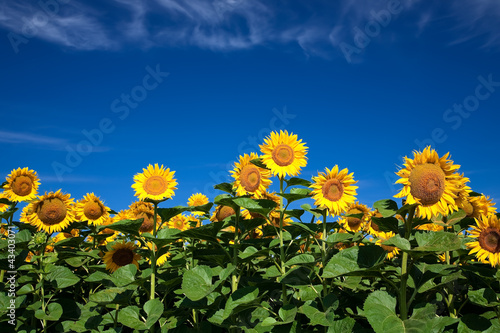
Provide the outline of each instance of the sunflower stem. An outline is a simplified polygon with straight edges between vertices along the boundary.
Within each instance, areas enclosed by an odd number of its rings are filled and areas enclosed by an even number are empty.
[[[283,196],[280,196],[280,213],[279,228],[280,250],[280,256],[281,268],[282,276],[285,275],[286,271],[285,260],[285,255],[283,237],[283,221],[284,217],[283,204]],[[287,297],[286,285],[282,282],[282,300],[284,305],[288,304]],[[283,185],[283,181],[284,181],[283,177],[279,177],[280,181],[280,194],[284,194]]]
[[[238,262],[239,240],[239,221],[240,211],[239,207],[235,211],[235,231],[234,235],[233,254],[233,266],[235,267],[235,271],[233,272],[232,279],[232,291],[233,293],[237,290],[238,286],[238,280],[237,268]]]
[[[150,297],[150,301],[151,300],[155,299],[156,267],[156,245],[154,242],[151,247],[152,248],[151,265],[151,271],[152,269],[151,276]],[[153,203],[154,207],[153,226],[153,237],[156,238],[157,236],[157,215],[158,203],[159,202],[155,201]],[[150,327],[150,332],[154,333],[155,331],[155,325],[154,325]]]
[[[322,213],[323,217],[323,223],[322,244],[322,269],[324,270],[326,266],[327,255],[326,254],[327,224],[326,217],[327,219],[327,209],[324,209]],[[328,293],[327,288],[327,283],[325,278],[323,281],[323,295],[325,298]]]
[[[402,256],[401,271],[401,283],[399,293],[400,291],[400,315],[402,320],[406,320],[408,317],[408,309],[411,304],[407,304],[407,293],[406,288],[407,290],[408,270],[408,253],[404,251]],[[411,234],[412,226],[412,221],[414,216],[415,210],[414,206],[409,209],[408,217],[405,221],[405,239],[409,240]]]

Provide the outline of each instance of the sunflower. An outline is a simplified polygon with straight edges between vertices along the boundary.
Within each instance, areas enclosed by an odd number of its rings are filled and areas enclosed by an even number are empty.
[[[28,222],[36,227],[39,231],[43,230],[48,233],[58,232],[66,228],[75,219],[73,211],[73,199],[70,198],[70,194],[62,194],[60,189],[56,192],[51,192],[38,197],[38,200],[28,205],[24,216],[24,222]]]
[[[192,194],[188,199],[187,203],[189,207],[192,207],[201,206],[209,203],[208,197],[206,195],[199,193],[195,193],[197,194]],[[204,215],[204,212],[200,211],[196,211],[191,213],[194,214],[192,215],[199,216]]]
[[[169,252],[166,252],[166,253],[162,255],[156,259],[156,265],[158,266],[162,266],[167,260],[171,255]],[[147,244],[148,249],[152,251],[152,247],[153,243],[149,242]],[[155,251],[159,250],[158,249],[156,245],[155,246]],[[151,259],[150,259],[148,261],[151,265]]]
[[[495,205],[490,198],[483,195],[478,196],[471,196],[467,197],[468,204],[466,207],[470,209],[461,208],[466,212],[468,217],[480,218],[481,215],[485,215],[488,216],[496,213],[496,209]]]
[[[123,220],[127,220],[131,218],[131,214],[129,210],[120,210],[119,212],[112,217],[112,223],[118,222]]]
[[[143,173],[136,174],[134,177],[134,183],[132,186],[136,191],[135,195],[142,200],[146,199],[157,200],[169,199],[174,195],[174,191],[176,188],[177,183],[175,179],[173,179],[175,171],[170,171],[170,168],[165,169],[162,164],[160,168],[156,163],[154,167],[150,164],[147,169],[143,169]]]
[[[449,152],[440,158],[436,151],[428,146],[421,152],[414,151],[413,159],[405,157],[404,168],[395,173],[402,178],[395,182],[404,185],[403,189],[394,197],[399,198],[406,197],[406,204],[419,204],[416,209],[417,216],[429,219],[439,214],[446,215],[458,209],[456,205],[455,200],[463,185],[463,177],[457,173],[459,165],[454,165],[452,160],[448,159]]]
[[[328,208],[330,215],[339,215],[346,211],[349,205],[355,202],[357,194],[355,190],[359,187],[352,185],[358,182],[353,180],[353,173],[349,173],[348,169],[346,168],[340,171],[336,164],[331,170],[325,167],[326,173],[319,172],[317,177],[312,177],[314,182],[310,187],[313,188],[312,195],[316,205],[320,208]]]
[[[299,175],[301,167],[305,167],[307,163],[306,159],[307,148],[301,140],[297,140],[297,136],[290,132],[290,136],[286,130],[279,133],[275,132],[271,132],[270,136],[264,139],[265,144],[259,146],[263,154],[262,161],[271,171],[272,175],[278,175],[280,179],[288,175],[291,176]]]
[[[444,227],[441,225],[434,223],[424,223],[426,224],[417,225],[419,226],[415,227],[416,230],[420,230],[435,231],[435,232],[444,230]]]
[[[212,215],[210,219],[210,221],[215,222],[219,222],[223,221],[230,216],[234,215],[236,214],[233,208],[232,208],[228,206],[218,205]]]
[[[472,237],[476,238],[476,240],[466,244],[468,248],[471,248],[469,254],[474,254],[478,260],[484,263],[488,263],[493,267],[497,266],[500,262],[500,222],[495,214],[487,216],[483,215],[478,219],[475,219],[477,225],[472,227],[470,233]]]
[[[346,211],[346,215],[351,215],[364,214],[360,218],[356,217],[350,217],[344,216],[339,219],[338,223],[343,226],[343,228],[347,230],[352,232],[356,232],[364,230],[369,219],[371,214],[371,210],[366,205],[356,202],[349,205]]]
[[[148,202],[139,201],[134,203],[130,205],[129,210],[131,219],[137,219],[144,218],[143,222],[139,229],[139,233],[149,233],[153,232],[154,222],[154,208],[152,204]],[[157,227],[161,222],[161,217],[157,214]]]
[[[203,226],[201,221],[198,217],[193,214],[191,214],[186,217],[188,223],[190,227],[195,228]]]
[[[83,221],[87,220],[90,224],[95,225],[100,225],[104,224],[109,217],[109,208],[105,206],[103,202],[99,198],[92,193],[87,193],[82,200],[78,201],[75,206],[75,211],[77,218]]]
[[[378,235],[378,240],[376,241],[376,245],[378,245],[382,247],[387,253],[387,259],[390,259],[389,260],[393,258],[398,254],[399,254],[399,249],[396,247],[386,245],[382,244],[384,242],[394,236],[396,236],[394,232],[388,231],[390,232],[379,232]]]
[[[112,273],[121,267],[125,266],[129,264],[134,264],[139,270],[138,260],[140,260],[141,256],[135,252],[136,246],[131,242],[120,242],[122,243],[117,243],[112,246],[112,250],[105,253],[103,259],[103,260],[106,265],[106,269]]]
[[[0,204],[0,213],[2,213],[6,211],[9,207],[10,206],[9,204],[1,203]],[[0,195],[0,199],[8,199],[7,194],[6,196],[5,192],[1,192]]]
[[[6,179],[6,183],[3,188],[5,192],[4,193],[9,200],[15,202],[26,201],[30,201],[36,198],[38,187],[40,184],[36,171],[30,170],[26,167],[24,168],[20,168],[11,171],[11,172]]]
[[[230,172],[235,181],[233,187],[237,195],[241,196],[251,194],[258,198],[269,187],[271,183],[270,179],[271,175],[270,171],[252,164],[250,161],[260,157],[255,153],[251,153],[250,155],[246,154],[239,157],[239,162],[235,162],[234,167]]]
[[[186,216],[182,214],[178,214],[170,219],[167,224],[169,228],[174,228],[183,231],[190,229],[190,226],[189,221]]]

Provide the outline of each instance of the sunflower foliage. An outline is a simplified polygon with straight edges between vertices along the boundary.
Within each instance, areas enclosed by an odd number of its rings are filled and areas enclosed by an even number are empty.
[[[307,146],[295,135],[283,131],[269,135],[261,146],[261,154],[240,155],[230,173],[235,181],[214,186],[221,193],[211,201],[201,193],[193,194],[185,206],[168,206],[177,186],[174,171],[157,165],[150,165],[134,177],[133,188],[138,200],[125,209],[113,212],[94,192],[77,201],[61,191],[39,194],[40,180],[33,170],[19,168],[6,177],[0,197],[1,236],[0,245],[0,331],[5,332],[209,332],[500,332],[500,221],[492,200],[468,187],[469,179],[458,173],[459,166],[429,147],[404,159],[404,166],[397,172],[402,189],[394,199],[380,199],[370,207],[356,200],[357,188],[354,173],[334,165],[308,180],[298,177],[307,160]]]

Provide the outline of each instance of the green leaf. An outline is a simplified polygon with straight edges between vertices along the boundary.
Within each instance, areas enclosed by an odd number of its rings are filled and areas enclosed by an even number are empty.
[[[395,219],[397,218],[391,216],[391,217],[382,218],[372,217],[372,221],[378,226],[380,231],[386,232],[391,231],[397,234],[399,232],[398,219]]]
[[[483,307],[495,307],[499,305],[500,305],[497,295],[494,290],[493,290],[489,288],[481,288],[483,289],[476,290],[472,290],[468,291],[468,296],[470,301],[473,303]]]
[[[364,271],[375,267],[383,263],[386,255],[385,250],[378,246],[374,245],[369,245],[360,247],[356,246],[341,251],[333,256],[327,264],[323,273],[323,277],[327,278],[331,278],[342,275],[351,274]]]
[[[143,222],[144,218],[139,218],[141,219],[133,220],[122,220],[106,226],[102,225],[97,227],[97,231],[100,231],[102,229],[107,228],[124,233],[125,234],[131,234],[136,236],[140,236],[138,231]]]
[[[296,219],[300,221],[301,220],[301,216],[303,215],[305,211],[301,209],[293,209],[291,210],[287,210],[286,209],[285,214]]]
[[[396,298],[392,297],[385,291],[376,290],[367,297],[363,307],[365,316],[367,317],[368,321],[376,333],[398,333],[405,332],[405,327],[402,320],[395,314],[396,302]]]
[[[460,321],[458,325],[458,333],[482,333],[487,331],[492,326],[491,322],[487,319],[483,317],[476,314],[466,314],[460,318]]]
[[[148,329],[156,323],[162,315],[164,310],[164,306],[162,302],[160,300],[156,299],[151,299],[144,304],[144,311],[145,311],[147,315],[146,326]]]
[[[346,332],[353,332],[353,329],[356,322],[353,318],[349,317],[347,317],[340,320],[335,320],[329,327],[327,332],[329,333]]]
[[[285,180],[287,187],[292,186],[302,186],[309,187],[313,184],[308,180],[302,179],[300,178],[294,177],[287,180]]]
[[[410,242],[407,239],[403,238],[398,234],[396,234],[396,235],[387,240],[381,243],[384,245],[393,246],[394,246],[402,250],[407,250],[408,252],[411,248]]]
[[[232,201],[241,207],[246,209],[251,212],[258,213],[266,217],[277,205],[275,201],[264,199],[255,199],[242,197],[238,197]]]
[[[180,206],[174,206],[176,207],[166,208],[158,208],[157,210],[158,214],[161,218],[164,223],[168,222],[171,218],[184,212],[190,210],[190,207]]]
[[[114,287],[112,288],[108,288],[100,291],[94,294],[91,294],[89,298],[91,301],[99,304],[124,303],[128,303],[132,294],[133,294],[133,290],[129,290],[123,287]],[[121,309],[120,312],[121,314]]]
[[[397,203],[394,201],[389,199],[386,199],[377,201],[373,204],[373,208],[378,210],[382,216],[383,217],[390,217],[396,214],[398,207]]]
[[[119,310],[118,315],[118,321],[119,323],[136,330],[143,330],[147,329],[146,324],[139,319],[139,308],[135,306],[128,306],[124,308]]]
[[[257,287],[251,286],[239,289],[238,289],[233,293],[231,295],[226,303],[223,314],[223,318],[224,320],[228,318],[234,313],[238,313],[237,308],[243,305],[256,301],[258,296],[259,290]]]
[[[200,300],[208,295],[212,290],[212,276],[210,267],[201,265],[195,267],[191,270],[187,271],[183,274],[182,283],[182,292],[192,301],[196,301]]]
[[[58,321],[63,313],[63,309],[62,307],[59,303],[51,302],[47,307],[48,313],[46,313],[41,309],[35,311],[35,317],[38,319],[52,321]]]
[[[439,252],[459,250],[461,248],[462,244],[460,240],[456,234],[450,233],[442,231],[438,232],[430,231],[420,231],[415,234],[415,237],[419,246],[411,250],[414,251]]]
[[[309,254],[300,254],[295,256],[286,262],[285,265],[289,267],[293,265],[315,263],[316,261],[313,255]]]
[[[79,282],[80,278],[72,272],[69,268],[61,266],[55,266],[49,273],[46,278],[55,288],[62,289],[66,288],[75,284]]]
[[[93,273],[86,278],[85,277],[84,281],[89,282],[100,282],[104,280],[110,280],[111,278],[109,274],[104,272],[98,271],[97,271]]]
[[[224,225],[224,222],[213,222],[208,224],[200,226],[201,227],[186,230],[181,232],[176,235],[179,238],[189,238],[205,240],[214,242],[218,242],[217,235]]]
[[[286,199],[288,204],[289,204],[295,201],[307,198],[310,198],[310,194],[311,190],[309,189],[296,188],[292,188],[293,189],[289,192],[291,193],[286,193],[280,194],[282,193],[275,193],[278,195]]]
[[[318,219],[322,217],[322,212],[323,214],[324,209],[319,209],[315,208],[313,209],[310,204],[302,204],[300,207],[306,211],[309,212],[314,215]]]
[[[287,304],[282,306],[279,310],[279,316],[283,322],[284,323],[289,323],[294,321],[297,313],[297,308],[295,305],[291,304]]]
[[[255,159],[249,160],[251,161],[249,162],[257,166],[258,167],[268,170],[271,170],[263,163],[263,159],[262,158],[259,158]]]
[[[137,267],[133,264],[128,264],[128,265],[120,267],[112,274],[112,280],[114,284],[118,287],[122,287],[134,282],[136,280],[135,276],[137,272]]]

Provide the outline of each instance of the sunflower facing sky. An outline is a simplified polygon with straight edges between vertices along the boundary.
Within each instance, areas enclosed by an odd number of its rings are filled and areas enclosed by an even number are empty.
[[[476,219],[476,226],[473,226],[470,232],[471,237],[475,238],[475,240],[466,244],[470,250],[469,254],[474,254],[478,260],[484,263],[488,263],[493,267],[494,267],[500,264],[500,222],[495,214],[487,216],[483,215],[480,218]]]
[[[112,273],[121,267],[125,266],[129,264],[134,264],[139,270],[138,260],[140,260],[141,256],[135,252],[136,247],[133,243],[129,242],[120,242],[122,243],[117,243],[112,246],[112,250],[105,253],[103,260],[106,265],[106,269]]]
[[[62,194],[60,189],[56,192],[51,192],[38,197],[38,200],[29,204],[21,217],[21,222],[27,222],[35,226],[39,231],[43,230],[48,233],[58,232],[66,228],[71,222],[75,220],[73,209],[73,199],[70,198],[70,194]]]
[[[30,170],[26,167],[24,168],[19,168],[15,170],[12,170],[10,174],[6,177],[6,183],[3,188],[5,196],[11,201],[15,202],[26,201],[30,201],[36,198],[38,187],[40,184],[36,171]]]
[[[195,193],[197,194],[192,194],[188,199],[187,203],[189,207],[192,207],[201,206],[209,203],[209,200],[207,196],[201,193]],[[204,215],[204,212],[200,211],[194,211],[196,212],[192,212],[193,215],[198,216]]]
[[[300,172],[301,168],[306,166],[307,162],[306,154],[308,149],[302,141],[303,140],[297,140],[297,136],[292,133],[289,135],[286,130],[279,133],[275,132],[271,132],[270,136],[264,139],[265,144],[259,146],[263,154],[262,161],[271,171],[274,176],[278,175],[279,178],[283,178],[286,176],[297,176]]]
[[[271,175],[270,171],[253,164],[249,161],[260,158],[257,154],[252,152],[250,155],[246,154],[239,157],[239,162],[235,162],[234,169],[230,171],[232,177],[235,179],[233,187],[235,190],[237,195],[241,196],[251,194],[257,198],[268,188],[271,183],[270,179]]]
[[[162,164],[160,168],[157,163],[154,166],[150,164],[147,169],[143,169],[143,173],[136,174],[134,177],[134,183],[132,186],[136,191],[135,195],[141,200],[147,199],[154,200],[163,200],[173,198],[177,183],[173,177],[175,172],[170,170],[169,168],[165,169]]]
[[[350,204],[354,204],[357,195],[356,190],[358,187],[353,185],[358,182],[353,179],[353,173],[349,173],[348,169],[346,168],[340,171],[336,164],[331,170],[325,167],[325,172],[320,172],[317,177],[312,177],[314,182],[310,187],[314,189],[311,193],[316,205],[320,208],[327,208],[331,215],[339,215],[346,211]]]
[[[87,221],[93,225],[100,225],[104,224],[107,220],[109,216],[109,208],[105,206],[103,202],[99,198],[92,193],[88,193],[83,199],[78,201],[75,206],[75,211],[77,218],[83,221]]]
[[[464,184],[463,177],[457,173],[460,165],[454,165],[452,160],[448,159],[449,152],[440,158],[436,151],[428,146],[421,152],[414,151],[412,159],[404,156],[404,168],[400,169],[396,174],[402,178],[395,182],[403,185],[403,189],[394,197],[399,198],[406,197],[406,204],[419,204],[416,209],[417,216],[429,219],[439,214],[446,215],[458,209],[455,202],[457,195],[463,188]]]

